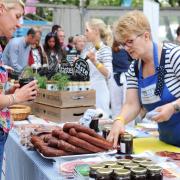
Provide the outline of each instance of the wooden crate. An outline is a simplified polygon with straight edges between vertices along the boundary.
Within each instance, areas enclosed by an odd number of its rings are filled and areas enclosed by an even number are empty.
[[[67,108],[61,108],[47,105],[38,103],[34,103],[33,106],[33,114],[41,118],[51,121],[56,122],[79,121],[79,120],[82,116],[84,112],[88,109],[93,109],[96,107],[92,106],[81,107]]]
[[[95,92],[94,90],[82,91],[71,91],[73,92],[67,91],[51,91],[44,89],[40,89],[40,90],[36,99],[35,102],[43,104],[46,104],[51,106],[63,108],[70,107],[90,106],[94,106],[95,104]]]

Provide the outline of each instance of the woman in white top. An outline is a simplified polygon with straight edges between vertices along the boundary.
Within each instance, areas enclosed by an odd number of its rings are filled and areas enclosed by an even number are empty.
[[[111,39],[112,35],[111,32],[104,22],[102,20],[98,19],[92,19],[87,22],[86,23],[85,35],[88,41],[92,43],[93,47],[87,54],[89,67],[90,69],[90,76],[91,88],[95,90],[96,90],[96,108],[100,108],[101,109],[109,116],[110,110],[109,112],[110,98],[109,91],[108,89],[107,82],[110,78],[112,74],[112,53],[111,49],[108,45],[108,44],[112,38]]]

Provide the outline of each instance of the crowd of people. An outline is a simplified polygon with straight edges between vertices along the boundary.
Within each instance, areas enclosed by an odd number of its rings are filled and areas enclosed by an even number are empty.
[[[26,66],[30,66],[34,69],[38,69],[42,67],[47,67],[53,70],[54,73],[58,72],[60,63],[72,52],[76,52],[76,56],[75,61],[80,57],[88,62],[90,70],[90,76],[91,88],[96,91],[96,108],[102,109],[107,116],[107,118],[111,117],[115,120],[111,131],[108,137],[108,141],[113,141],[116,147],[119,134],[124,132],[125,124],[135,119],[144,107],[147,112],[153,110],[158,112],[151,118],[158,123],[160,136],[161,140],[170,144],[180,147],[180,136],[177,135],[180,128],[180,99],[180,46],[174,43],[158,43],[154,42],[151,36],[151,30],[150,25],[145,15],[139,11],[133,11],[128,13],[121,17],[113,28],[106,25],[102,19],[90,19],[85,24],[85,35],[77,35],[68,38],[68,44],[65,43],[65,32],[62,27],[58,25],[54,25],[51,31],[46,35],[44,43],[41,39],[42,32],[40,28],[34,27],[29,29],[26,36],[22,37],[11,38],[16,28],[20,27],[19,21],[24,13],[24,3],[20,0],[0,0],[0,35],[7,38],[8,42],[6,46],[0,49],[0,84],[4,88],[7,81],[7,71],[11,70],[21,73]],[[15,84],[11,89],[5,89],[0,92],[0,166],[1,169],[4,145],[9,131],[12,125],[8,108],[11,105],[22,102],[35,99],[37,94],[38,89],[36,81],[33,81],[19,89],[19,84]],[[178,27],[176,41],[179,42],[179,29]]]

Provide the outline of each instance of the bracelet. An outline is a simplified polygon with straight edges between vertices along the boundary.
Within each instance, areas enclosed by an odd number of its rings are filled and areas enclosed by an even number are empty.
[[[12,104],[12,100],[11,95],[7,95],[8,99],[8,102],[7,107],[11,106]]]
[[[124,124],[125,124],[125,120],[123,116],[119,115],[121,116],[118,116],[114,119],[117,120],[123,123]]]
[[[13,103],[16,103],[16,94],[14,93],[15,94],[11,94],[12,100],[13,98]]]
[[[103,64],[99,62],[99,63],[96,64],[96,68],[99,69],[104,66],[103,65]]]

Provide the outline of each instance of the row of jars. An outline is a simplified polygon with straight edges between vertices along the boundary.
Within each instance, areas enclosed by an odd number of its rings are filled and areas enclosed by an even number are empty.
[[[129,159],[121,159],[117,161],[109,161],[98,164],[97,164],[90,166],[89,179],[94,180],[162,180],[163,178],[162,172],[162,168],[156,165],[150,161],[146,159],[140,158],[135,158],[131,160]]]
[[[63,89],[66,91],[85,91],[90,90],[90,81],[72,81],[68,83],[68,85]],[[58,91],[58,89],[57,85],[52,83],[53,84],[48,84],[46,85],[46,89],[52,91]]]

